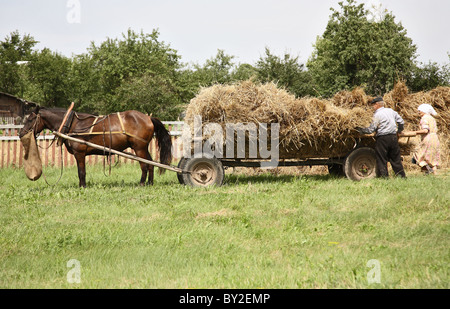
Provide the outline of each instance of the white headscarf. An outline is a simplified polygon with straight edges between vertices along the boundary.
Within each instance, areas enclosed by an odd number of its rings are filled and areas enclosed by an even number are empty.
[[[437,115],[437,113],[434,109],[430,104],[421,104],[418,108],[418,110],[427,114],[429,114],[435,116]]]

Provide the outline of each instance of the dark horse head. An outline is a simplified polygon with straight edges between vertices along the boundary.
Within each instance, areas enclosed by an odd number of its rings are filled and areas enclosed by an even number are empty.
[[[19,135],[20,139],[21,138],[29,132],[33,130],[35,136],[41,132],[44,128],[44,124],[40,119],[39,111],[40,107],[38,105],[24,121],[24,127],[20,130]]]
[[[159,119],[151,117],[137,111],[125,111],[104,116],[98,116],[81,113],[75,113],[70,123],[64,125],[69,129],[66,133],[76,138],[119,151],[123,151],[128,148],[132,148],[135,152],[137,156],[148,160],[152,160],[149,150],[149,143],[155,134],[159,150],[160,163],[168,165],[172,162],[172,143],[170,135],[168,131]],[[24,125],[19,134],[20,138],[32,130],[36,136],[44,129],[49,129],[53,131],[57,131],[63,121],[66,111],[61,109],[41,108],[37,107],[29,116],[25,121]],[[88,146],[84,144],[65,140],[64,143],[69,153],[73,154],[77,162],[79,181],[80,187],[86,187],[86,182],[85,157],[89,155],[108,155],[108,152],[102,151]],[[153,184],[154,170],[154,166],[143,163],[140,163],[142,172],[140,184],[144,185],[148,176],[148,184]]]

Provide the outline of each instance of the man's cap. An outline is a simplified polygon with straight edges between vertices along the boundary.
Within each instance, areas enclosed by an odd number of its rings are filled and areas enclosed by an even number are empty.
[[[383,101],[383,98],[381,97],[377,97],[371,101],[371,104],[374,104],[378,102]]]

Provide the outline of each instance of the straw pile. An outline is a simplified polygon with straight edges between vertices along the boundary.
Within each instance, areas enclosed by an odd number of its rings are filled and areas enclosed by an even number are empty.
[[[260,123],[267,124],[280,123],[280,158],[304,158],[326,156],[339,156],[346,153],[353,148],[355,141],[353,137],[356,133],[355,128],[369,125],[372,118],[372,113],[360,107],[347,108],[334,105],[332,101],[322,100],[315,98],[297,98],[283,89],[279,88],[274,83],[256,84],[250,81],[246,81],[235,84],[229,85],[217,85],[207,88],[203,88],[200,92],[190,103],[187,108],[185,121],[193,128],[194,116],[198,115],[202,116],[202,124],[213,123],[221,124],[224,129],[226,123]]]
[[[257,84],[251,81],[246,81],[229,85],[216,85],[202,89],[196,97],[192,99],[187,108],[185,122],[193,128],[193,117],[200,114],[203,126],[208,123],[218,123],[225,129],[225,123],[264,123],[268,125],[272,123],[280,123],[280,158],[301,159],[316,157],[333,157],[345,155],[354,147],[356,134],[355,128],[368,126],[372,119],[373,111],[368,102],[375,97],[366,95],[362,88],[357,88],[352,91],[340,91],[332,98],[328,100],[307,97],[303,98],[298,98],[273,83]],[[383,97],[387,107],[393,108],[404,118],[406,130],[417,130],[420,119],[417,108],[420,104],[425,103],[431,104],[439,114],[436,118],[438,125],[441,144],[442,167],[450,167],[450,87],[439,87],[428,92],[410,93],[404,81],[399,81],[392,90]],[[400,140],[403,154],[408,154],[419,141],[419,137],[414,138],[404,138]],[[369,138],[362,141],[368,146],[373,146],[374,140]]]
[[[441,143],[441,167],[445,168],[450,167],[450,87],[439,87],[427,92],[410,93],[404,81],[400,80],[395,85],[391,92],[385,94],[383,98],[387,106],[397,111],[405,122],[405,131],[412,131],[419,130],[420,115],[417,109],[420,104],[427,103],[434,107],[438,114],[435,118],[437,122],[439,138]],[[350,92],[343,91],[336,94],[332,100],[335,105],[348,108],[361,107],[374,98],[366,95],[363,89],[358,88]],[[401,138],[400,143],[404,154],[414,151],[414,149],[419,143],[421,137],[411,138],[412,139]]]
[[[404,81],[400,81],[395,86],[393,90],[384,96],[384,100],[388,106],[398,111],[405,121],[407,128],[418,129],[420,118],[419,113],[417,109],[420,104],[427,103],[433,106],[438,114],[435,118],[438,125],[439,133],[449,136],[450,134],[450,87],[439,87],[427,92],[409,93]],[[400,92],[404,94],[399,97]]]
[[[450,87],[439,87],[427,92],[409,93],[408,89],[403,81],[399,81],[394,87],[392,91],[388,93],[384,96],[384,100],[388,106],[396,110],[403,118],[405,122],[405,130],[419,130],[420,116],[417,109],[420,104],[426,103],[432,105],[438,114],[435,118],[438,126],[438,134],[441,145],[441,167],[447,168],[450,167]],[[417,138],[417,144],[419,139]]]

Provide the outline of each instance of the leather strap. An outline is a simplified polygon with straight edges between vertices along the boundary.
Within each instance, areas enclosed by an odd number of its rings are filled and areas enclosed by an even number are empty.
[[[131,137],[135,138],[143,142],[148,143],[148,141],[135,135],[126,132],[120,112],[117,112],[117,116],[119,120],[121,127],[122,131],[111,131],[107,133],[110,134],[124,134]],[[106,134],[103,132],[93,132],[93,128],[95,124],[100,116],[96,117],[92,125],[90,132],[86,133],[77,133],[67,134],[70,136],[91,135],[93,135]]]

